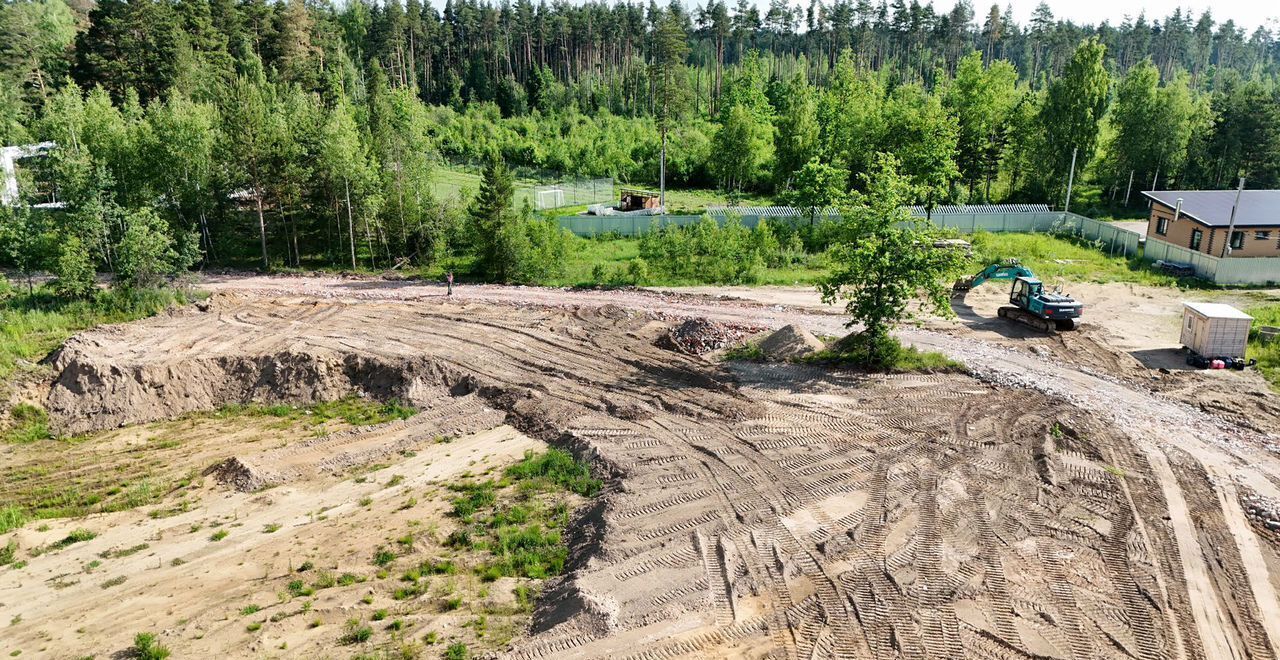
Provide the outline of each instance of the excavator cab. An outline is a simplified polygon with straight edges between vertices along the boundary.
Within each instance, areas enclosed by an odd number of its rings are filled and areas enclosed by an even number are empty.
[[[1010,301],[1013,305],[1027,310],[1031,305],[1031,300],[1038,296],[1043,290],[1043,285],[1041,281],[1037,279],[1026,277],[1017,277],[1014,281],[1011,291],[1010,297]]]

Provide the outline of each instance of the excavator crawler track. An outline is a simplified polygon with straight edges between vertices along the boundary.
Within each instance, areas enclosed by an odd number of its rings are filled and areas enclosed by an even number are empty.
[[[1042,318],[1020,308],[1012,306],[1003,306],[998,309],[999,316],[1022,324],[1048,334],[1058,331],[1067,331],[1074,330],[1076,326],[1074,319],[1051,320]]]

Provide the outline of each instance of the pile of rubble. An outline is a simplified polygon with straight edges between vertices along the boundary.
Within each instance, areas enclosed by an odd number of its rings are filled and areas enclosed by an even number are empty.
[[[1252,490],[1242,487],[1240,496],[1242,508],[1248,517],[1255,526],[1264,530],[1280,542],[1280,502],[1252,492]]]
[[[748,336],[764,329],[759,327],[722,323],[700,317],[686,320],[662,335],[654,342],[657,347],[693,355],[700,355],[738,343]]]

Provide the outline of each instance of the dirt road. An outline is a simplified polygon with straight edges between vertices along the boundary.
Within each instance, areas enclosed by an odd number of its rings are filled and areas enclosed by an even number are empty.
[[[488,408],[525,433],[590,455],[611,479],[608,493],[578,519],[567,577],[548,588],[535,611],[532,637],[513,646],[511,657],[780,657],[919,658],[1274,657],[1273,602],[1280,583],[1280,551],[1256,502],[1280,502],[1280,465],[1274,439],[1155,391],[1087,332],[1057,352],[1029,350],[1010,336],[987,342],[964,324],[901,331],[904,340],[963,360],[975,375],[864,376],[799,366],[740,363],[725,367],[654,347],[672,318],[697,316],[746,325],[801,324],[820,334],[840,334],[843,318],[811,307],[644,292],[565,291],[515,287],[460,287],[450,301],[439,286],[331,278],[221,277],[206,284],[219,294],[208,308],[81,334],[58,355],[47,406],[57,423],[80,430],[148,421],[229,401],[314,399],[356,391],[419,402],[448,394],[476,402],[473,426],[489,425]],[[249,469],[283,483],[328,455],[319,445],[295,459],[263,453]],[[188,629],[170,634],[175,646],[188,643]]]

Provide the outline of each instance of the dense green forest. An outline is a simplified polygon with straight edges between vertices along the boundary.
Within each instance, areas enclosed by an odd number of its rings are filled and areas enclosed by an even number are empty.
[[[1208,14],[1087,26],[1057,20],[1043,3],[1025,26],[996,4],[980,15],[964,0],[946,14],[915,1],[772,3],[766,12],[749,3],[699,5],[445,2],[442,12],[423,4],[238,0],[3,0],[0,11],[0,143],[55,141],[58,147],[23,170],[31,202],[57,200],[66,206],[56,214],[20,206],[0,211],[0,261],[23,270],[52,270],[76,293],[96,268],[140,283],[202,263],[228,265],[457,268],[494,280],[536,280],[567,247],[552,226],[510,203],[511,169],[656,185],[665,142],[667,185],[761,194],[807,208],[827,206],[859,186],[878,153],[894,154],[918,204],[1019,200],[1062,204],[1074,151],[1078,178],[1101,200],[1122,200],[1128,187],[1229,187],[1243,174],[1254,188],[1280,186],[1280,39],[1260,28],[1250,33]],[[486,168],[485,186],[469,199],[436,199],[429,192],[434,169],[464,165]]]

